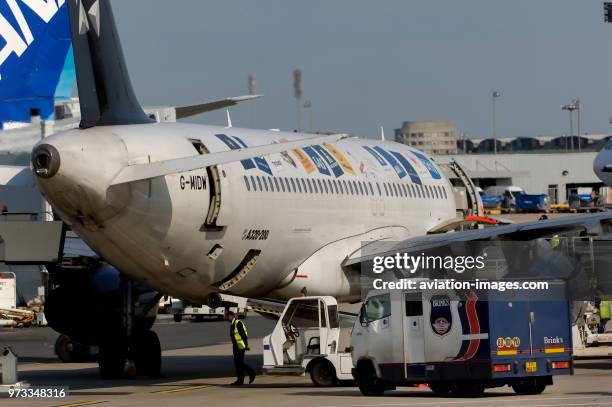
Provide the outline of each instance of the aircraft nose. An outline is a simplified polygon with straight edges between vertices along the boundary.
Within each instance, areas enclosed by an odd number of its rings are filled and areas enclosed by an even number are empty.
[[[61,161],[59,153],[56,148],[48,144],[41,144],[34,149],[31,156],[31,160],[34,171],[37,176],[41,178],[52,178],[59,170]]]

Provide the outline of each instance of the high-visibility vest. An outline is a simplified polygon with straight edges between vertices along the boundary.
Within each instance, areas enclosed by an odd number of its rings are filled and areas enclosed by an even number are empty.
[[[603,319],[611,319],[611,313],[609,301],[606,301],[602,300],[599,307],[600,313],[600,318]]]
[[[242,324],[245,334],[247,334],[248,336],[247,330],[245,325],[242,321],[235,319],[232,324],[233,330],[232,328],[233,337],[235,341],[237,347],[242,350],[246,348],[244,341],[239,332],[238,327],[237,328],[238,323]]]

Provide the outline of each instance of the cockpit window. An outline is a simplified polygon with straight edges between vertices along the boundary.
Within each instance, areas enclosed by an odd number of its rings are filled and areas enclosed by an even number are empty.
[[[607,150],[608,150],[612,149],[612,137],[609,137],[607,142],[606,143],[604,148]]]

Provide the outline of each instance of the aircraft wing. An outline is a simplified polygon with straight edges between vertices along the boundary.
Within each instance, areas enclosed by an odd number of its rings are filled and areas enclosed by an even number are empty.
[[[277,143],[246,148],[212,153],[144,164],[138,164],[126,166],[121,170],[113,181],[111,185],[115,185],[167,175],[195,170],[214,165],[222,164],[285,151],[325,143],[333,143],[348,136],[344,134],[330,135],[318,136],[281,143]]]
[[[612,232],[612,212],[605,212],[601,213],[573,216],[569,216],[561,218],[503,225],[473,230],[428,235],[412,238],[399,242],[389,250],[389,242],[375,242],[368,245],[367,254],[364,254],[362,250],[357,250],[342,263],[343,267],[357,267],[362,263],[370,261],[377,256],[391,256],[398,252],[414,253],[446,246],[452,243],[461,242],[502,240],[511,241],[525,241],[552,236],[556,234],[562,234],[583,232],[587,235],[599,235]]]
[[[203,113],[220,109],[236,105],[240,102],[259,98],[262,95],[245,95],[243,96],[231,97],[202,104],[178,107],[175,107],[176,119],[180,119],[189,117]]]

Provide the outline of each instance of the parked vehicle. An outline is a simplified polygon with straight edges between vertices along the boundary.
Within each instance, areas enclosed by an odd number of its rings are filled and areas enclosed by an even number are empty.
[[[509,385],[519,394],[538,394],[553,382],[553,375],[572,375],[571,323],[565,283],[551,280],[545,301],[520,300],[515,292],[494,290],[462,292],[451,290],[374,290],[368,295],[352,331],[353,374],[363,395],[378,396],[398,386],[426,383],[433,392],[439,395],[478,396],[487,388]]]

